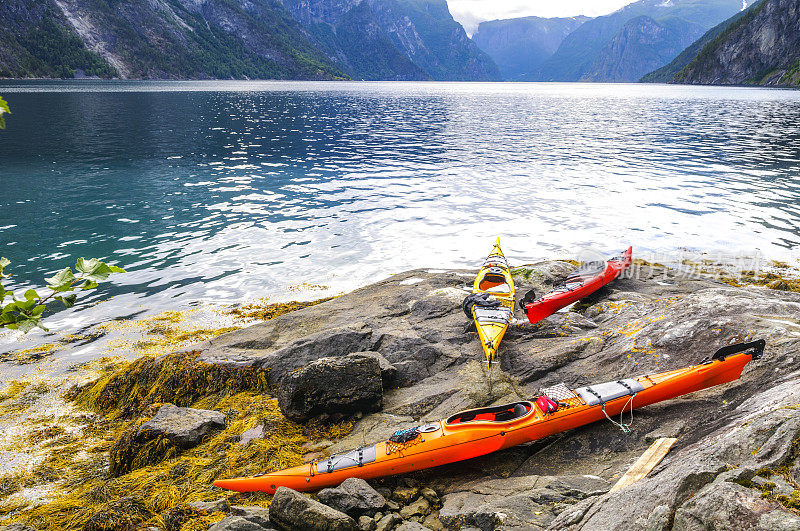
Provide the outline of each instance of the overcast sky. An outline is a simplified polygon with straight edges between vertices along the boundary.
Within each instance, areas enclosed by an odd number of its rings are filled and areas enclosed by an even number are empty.
[[[596,16],[610,13],[635,0],[483,0],[448,0],[448,4],[455,19],[459,21],[471,36],[480,21],[535,15],[543,17],[566,17],[578,15]]]

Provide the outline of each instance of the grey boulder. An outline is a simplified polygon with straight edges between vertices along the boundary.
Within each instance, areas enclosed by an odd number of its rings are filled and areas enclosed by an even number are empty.
[[[320,414],[351,414],[357,412],[373,412],[381,409],[383,402],[383,384],[380,363],[376,357],[357,353],[343,357],[329,357],[317,359],[306,366],[291,373],[282,380],[278,390],[278,399],[281,410],[286,417],[301,422]]]
[[[364,351],[362,352],[356,352],[349,355],[350,356],[359,356],[374,357],[378,362],[380,367],[383,386],[384,390],[389,389],[396,383],[398,370],[394,365],[382,355],[378,352],[370,351]]]
[[[365,515],[373,516],[386,505],[386,499],[364,480],[359,478],[348,478],[339,486],[335,488],[327,488],[320,491],[317,495],[319,501],[335,509],[354,517]]]
[[[231,514],[211,526],[208,531],[274,531],[278,529],[270,523],[269,514],[269,510],[264,508],[257,507],[232,506],[230,509]]]
[[[376,531],[390,531],[396,528],[402,522],[402,518],[398,514],[394,513],[389,513],[377,521]]]
[[[163,404],[153,418],[139,427],[137,435],[143,438],[150,439],[163,435],[181,449],[187,449],[196,446],[208,435],[223,428],[225,424],[225,415],[217,411],[178,407],[172,404]]]
[[[444,496],[442,508],[438,518],[447,529],[457,529],[467,526],[474,526],[484,530],[499,528],[545,529],[556,516],[555,504],[597,495],[607,491],[611,485],[601,478],[581,476],[533,476],[513,477],[505,479],[480,479],[457,487],[455,491]]]
[[[429,529],[423,525],[417,522],[411,521],[405,521],[397,527],[396,526],[395,531],[429,531]]]
[[[119,476],[141,467],[155,464],[170,456],[198,445],[208,436],[214,432],[223,429],[225,425],[225,416],[217,411],[178,407],[172,404],[163,404],[150,420],[137,428],[133,427],[122,434],[109,451],[109,470],[112,476]],[[149,444],[161,438],[167,444],[159,444],[147,451]]]
[[[355,531],[359,528],[354,519],[343,513],[286,487],[278,487],[269,509],[269,517],[271,522],[283,529],[290,530],[302,529],[308,531]]]

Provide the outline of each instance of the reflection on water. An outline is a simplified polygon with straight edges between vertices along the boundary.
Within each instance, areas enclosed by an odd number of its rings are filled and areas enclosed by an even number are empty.
[[[296,83],[199,82],[195,83],[5,82],[0,87],[15,112],[0,140],[0,253],[13,261],[18,285],[31,282],[81,256],[102,256],[132,271],[85,300],[93,301],[115,296],[115,301],[58,315],[63,327],[112,317],[182,307],[194,301],[235,301],[254,296],[281,296],[288,286],[308,282],[345,290],[402,270],[418,267],[476,267],[498,234],[511,261],[526,261],[590,246],[614,252],[632,243],[637,250],[668,251],[680,248],[752,252],[758,248],[768,257],[784,258],[800,246],[800,92],[762,89],[572,84]]]

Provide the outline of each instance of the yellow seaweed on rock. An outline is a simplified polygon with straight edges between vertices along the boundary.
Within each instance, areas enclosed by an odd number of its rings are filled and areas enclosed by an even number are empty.
[[[151,445],[145,445],[136,457],[142,467],[115,478],[108,478],[106,451],[127,431],[146,421],[157,404],[147,414],[132,420],[100,420],[81,437],[65,437],[54,442],[52,456],[29,473],[0,481],[0,485],[9,484],[0,495],[45,481],[54,485],[53,499],[37,507],[27,507],[12,519],[45,530],[68,529],[104,529],[102,521],[111,525],[162,525],[163,513],[173,507],[195,501],[207,501],[229,496],[232,502],[267,506],[269,497],[258,494],[231,494],[212,487],[212,481],[219,477],[230,477],[280,469],[301,464],[310,438],[334,439],[350,432],[353,423],[326,425],[318,424],[307,428],[286,419],[281,414],[275,399],[257,392],[245,391],[237,393],[203,397],[191,407],[213,407],[226,413],[228,420],[227,427],[196,447],[181,453],[176,451],[163,461],[151,463],[150,453],[162,451]],[[238,440],[243,432],[260,424],[270,432],[243,445]],[[197,513],[189,518],[192,526],[207,525],[221,518],[223,514],[206,515]]]
[[[301,464],[313,440],[337,439],[352,431],[353,421],[330,424],[315,422],[302,426],[283,417],[267,383],[267,373],[264,369],[227,369],[201,362],[197,351],[170,353],[177,341],[196,340],[199,335],[220,334],[230,329],[193,328],[182,322],[183,313],[168,312],[139,323],[122,322],[115,325],[146,334],[143,346],[152,353],[131,362],[107,357],[87,364],[80,372],[92,374],[92,380],[63,394],[66,400],[90,414],[75,410],[67,417],[24,426],[28,431],[18,444],[36,444],[44,455],[31,467],[0,476],[0,525],[18,521],[43,531],[130,529],[155,525],[162,529],[203,530],[225,516],[222,512],[207,513],[190,508],[186,503],[228,498],[231,503],[268,506],[271,497],[261,494],[233,494],[213,487],[212,480],[281,469]],[[166,448],[163,439],[133,451],[134,470],[116,477],[109,476],[109,451],[126,433],[147,421],[164,401],[187,407],[219,410],[226,415],[226,427],[188,451]],[[41,391],[37,383],[11,382],[0,393],[0,407],[26,408],[26,397]],[[314,303],[257,304],[249,307],[238,317],[267,319]],[[241,433],[261,425],[265,436],[240,444]],[[31,490],[41,494],[35,500],[26,496]]]
[[[330,297],[311,301],[295,301],[272,303],[267,298],[257,299],[256,301],[236,307],[228,311],[229,314],[241,319],[262,321],[269,320],[284,314],[297,310],[325,302],[335,297]]]

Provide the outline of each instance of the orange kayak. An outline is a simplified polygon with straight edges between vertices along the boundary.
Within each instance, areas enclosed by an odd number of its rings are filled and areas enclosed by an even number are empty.
[[[520,303],[530,322],[535,323],[551,315],[557,311],[593,293],[618,277],[631,263],[632,246],[618,256],[605,261],[589,262],[581,266],[571,273],[563,283],[544,295],[531,301],[527,295]]]
[[[705,363],[671,371],[571,389],[562,384],[541,391],[558,405],[558,410],[545,414],[534,401],[522,401],[506,405],[462,411],[444,420],[397,432],[388,440],[292,468],[252,477],[216,480],[214,486],[240,492],[261,491],[273,494],[277,487],[284,486],[300,491],[311,491],[338,485],[346,478],[355,477],[366,479],[410,472],[472,458],[569,430],[637,408],[738,379],[745,365],[763,354],[764,340],[724,347]]]

